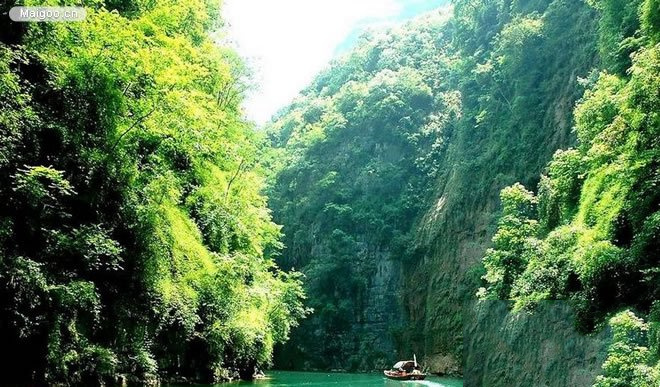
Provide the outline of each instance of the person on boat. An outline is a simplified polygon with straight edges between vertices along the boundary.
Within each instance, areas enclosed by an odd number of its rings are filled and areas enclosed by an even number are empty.
[[[265,377],[265,376],[264,372],[257,367],[255,366],[254,368],[253,379],[264,379]]]

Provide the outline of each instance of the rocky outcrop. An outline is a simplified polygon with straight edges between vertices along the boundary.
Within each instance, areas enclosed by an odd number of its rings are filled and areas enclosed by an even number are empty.
[[[361,364],[361,369],[382,369],[390,367],[392,362],[396,359],[396,350],[392,338],[393,328],[401,325],[401,305],[397,296],[401,286],[401,263],[391,259],[390,253],[377,250],[369,254],[373,257],[369,262],[375,262],[375,273],[370,277],[366,288],[363,312],[353,330],[365,332],[361,343],[372,348],[370,352],[383,354],[378,358],[372,360],[371,364]]]
[[[449,145],[442,161],[442,171],[435,184],[435,192],[429,200],[426,213],[418,223],[415,245],[420,257],[404,282],[403,302],[410,328],[402,341],[404,347],[411,347],[436,368],[431,370],[440,373],[453,373],[469,353],[462,334],[467,319],[474,312],[464,307],[474,299],[484,273],[481,261],[496,229],[500,209],[499,192],[505,187],[518,182],[533,188],[537,186],[539,177],[554,152],[574,145],[573,108],[583,92],[578,79],[587,76],[598,64],[596,45],[596,16],[586,3],[558,1],[537,2],[543,5],[543,37],[521,52],[520,61],[533,54],[533,59],[525,63],[524,74],[536,74],[531,78],[519,78],[523,72],[514,72],[491,89],[481,84],[459,87],[463,109],[462,116],[451,136],[445,140]],[[508,101],[518,101],[511,106],[503,99],[500,88],[516,84]],[[494,52],[483,61],[488,62],[502,54]],[[503,25],[517,28],[514,21],[503,21]],[[514,108],[527,104],[527,109]],[[562,326],[573,324],[568,319]],[[535,100],[531,96],[543,96]]]
[[[465,363],[464,382],[465,387],[503,387],[518,386],[541,387],[590,387],[600,372],[600,368],[606,357],[610,336],[609,330],[605,330],[589,335],[580,334],[574,328],[575,315],[569,303],[561,301],[544,301],[532,312],[511,312],[507,301],[480,301],[465,307],[464,343]]]

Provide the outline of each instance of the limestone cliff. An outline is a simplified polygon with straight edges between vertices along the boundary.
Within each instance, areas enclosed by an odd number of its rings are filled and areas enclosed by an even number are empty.
[[[462,332],[466,316],[473,312],[464,308],[465,303],[474,298],[483,274],[480,261],[491,242],[499,209],[499,191],[516,181],[534,188],[546,163],[557,149],[568,147],[574,142],[572,111],[583,90],[578,81],[579,77],[587,77],[598,61],[595,46],[596,14],[583,2],[547,1],[533,13],[514,17],[496,13],[500,19],[490,39],[471,47],[468,64],[474,66],[471,74],[482,74],[483,78],[463,80],[459,86],[463,109],[461,118],[448,142],[449,146],[442,162],[444,170],[435,183],[435,193],[428,202],[426,212],[418,224],[415,245],[421,256],[404,287],[404,304],[412,332],[425,332],[422,336],[409,335],[403,341],[417,352],[423,354],[436,373],[459,373],[465,351]],[[525,38],[516,41],[517,48],[511,52],[502,41],[511,30],[525,30]],[[501,65],[507,61],[522,66],[510,74]],[[467,31],[469,38],[484,39],[482,30]],[[468,10],[457,9],[457,18],[465,18]]]
[[[480,263],[494,233],[501,189],[518,181],[535,188],[542,170],[555,151],[574,144],[572,111],[584,90],[579,81],[598,67],[596,12],[584,2],[555,0],[531,1],[455,1],[453,11],[435,14],[382,34],[367,34],[354,51],[319,75],[302,96],[276,118],[268,132],[281,161],[268,196],[275,220],[283,225],[285,249],[278,263],[285,268],[300,268],[307,276],[307,291],[315,313],[293,333],[291,342],[277,354],[277,366],[288,368],[345,369],[371,370],[388,366],[389,361],[415,353],[438,373],[460,374],[463,370],[463,325],[469,312],[462,305],[475,298],[483,271]]]
[[[589,335],[580,334],[574,329],[575,313],[566,301],[549,301],[541,303],[532,313],[525,312],[511,313],[509,309],[510,303],[503,301],[479,301],[466,308],[464,332],[465,373],[464,386],[469,387],[509,386],[562,387],[590,387],[601,370],[601,365],[605,359],[610,338],[609,331],[605,330]]]

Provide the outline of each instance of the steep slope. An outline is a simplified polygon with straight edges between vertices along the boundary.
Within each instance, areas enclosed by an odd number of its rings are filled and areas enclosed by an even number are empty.
[[[582,335],[574,330],[576,313],[568,303],[561,301],[548,301],[540,303],[533,313],[511,313],[511,301],[480,301],[465,309],[464,348],[465,356],[464,385],[469,387],[486,386],[519,386],[590,387],[601,372],[601,366],[607,355],[607,347],[612,339],[607,329],[591,335]]]
[[[647,0],[637,4],[638,13],[634,14],[627,29],[634,32],[632,38],[618,40],[618,45],[626,49],[634,48],[627,68],[617,61],[592,80],[589,88],[575,110],[578,146],[556,153],[544,172],[536,194],[517,184],[502,191],[504,209],[493,244],[483,259],[487,270],[480,295],[484,298],[503,298],[515,300],[515,309],[534,309],[541,299],[567,299],[576,309],[580,329],[588,333],[608,319],[614,337],[596,387],[617,385],[650,386],[660,384],[660,366],[657,355],[660,348],[658,341],[660,301],[660,186],[660,88],[659,1]],[[612,2],[600,2],[599,6],[604,15],[621,11]]]
[[[208,36],[218,25],[218,3],[211,1],[89,1],[86,20],[75,23],[6,23],[6,11],[15,2],[2,2],[0,34],[0,342],[8,357],[0,363],[4,384],[105,385],[122,376],[152,383],[162,376],[209,381],[251,375],[255,367],[269,364],[274,343],[285,341],[290,328],[303,313],[300,283],[295,276],[279,271],[265,252],[278,248],[279,228],[272,222],[260,189],[263,180],[255,161],[261,141],[241,118],[240,103],[241,63],[231,51],[216,45]]]
[[[573,143],[571,112],[583,90],[577,77],[587,77],[597,62],[597,13],[583,2],[547,1],[455,1],[452,17],[431,15],[377,37],[367,35],[353,53],[335,63],[314,82],[293,105],[279,115],[270,129],[271,140],[283,155],[269,194],[276,222],[283,224],[286,260],[280,262],[286,267],[299,267],[307,276],[307,287],[315,314],[294,333],[292,342],[277,357],[279,366],[302,365],[313,368],[371,369],[386,366],[395,356],[423,355],[436,372],[460,372],[462,360],[463,303],[474,297],[482,272],[480,260],[495,229],[499,190],[517,180],[533,184],[555,150]]]
[[[499,212],[498,192],[506,185],[519,181],[534,185],[538,180],[538,174],[556,149],[572,143],[572,108],[584,89],[578,83],[578,77],[587,77],[597,62],[596,47],[597,13],[585,3],[557,1],[520,2],[496,1],[456,1],[454,45],[457,49],[459,81],[457,87],[462,97],[463,113],[441,165],[445,166],[443,173],[435,182],[434,198],[419,225],[416,244],[423,253],[410,282],[406,284],[405,303],[413,332],[425,332],[423,339],[410,338],[417,351],[435,359],[433,363],[439,372],[452,371],[462,361],[462,335],[465,302],[473,298],[482,274],[480,260],[493,235],[495,219]]]
[[[449,60],[445,53],[449,37],[444,29],[446,14],[435,13],[403,28],[388,33],[366,35],[357,49],[320,75],[295,103],[280,115],[270,129],[272,141],[277,149],[278,173],[269,191],[270,202],[276,222],[283,224],[285,251],[279,262],[284,268],[299,267],[307,276],[306,287],[315,312],[293,336],[292,344],[286,347],[278,358],[278,367],[305,366],[311,368],[354,369],[383,368],[396,357],[395,339],[403,322],[399,296],[401,271],[410,263],[410,231],[415,218],[422,210],[429,183],[438,169],[430,156],[443,151],[445,131],[460,109],[456,94],[447,88],[443,78],[449,75]]]

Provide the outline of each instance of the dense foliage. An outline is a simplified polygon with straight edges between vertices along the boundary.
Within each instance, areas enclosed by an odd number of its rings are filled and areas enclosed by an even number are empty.
[[[577,308],[580,328],[589,331],[611,314],[628,307],[649,314],[660,297],[660,188],[660,46],[658,42],[658,1],[649,0],[633,2],[601,1],[595,3],[601,14],[601,44],[605,54],[603,71],[584,81],[590,86],[575,110],[577,147],[556,152],[541,179],[536,195],[518,184],[502,191],[503,212],[493,245],[484,258],[486,287],[480,291],[484,298],[515,299],[517,308],[533,307],[535,302],[546,299],[571,299]],[[615,339],[604,367],[605,374],[595,386],[648,386],[660,383],[658,371],[645,366],[659,360],[647,351],[658,353],[658,342],[641,337],[647,329],[643,322],[626,310],[611,319]],[[628,56],[632,40],[636,49]],[[626,53],[613,59],[612,53]],[[651,320],[657,318],[657,313],[650,313]]]
[[[218,26],[218,4],[214,1],[107,1],[89,1],[86,21],[75,23],[2,24],[0,30],[0,342],[7,357],[0,365],[4,381],[96,384],[124,373],[145,381],[164,376],[177,376],[200,380],[221,380],[235,375],[250,376],[255,367],[269,364],[274,344],[287,340],[290,329],[304,313],[299,276],[280,271],[269,256],[280,248],[279,229],[271,220],[264,197],[260,193],[262,179],[256,162],[263,142],[241,118],[240,101],[245,70],[235,54],[210,38]],[[12,4],[2,3],[3,13]]]
[[[314,313],[296,335],[280,365],[289,367],[304,364],[294,353],[302,351],[309,366],[316,368],[368,369],[385,367],[394,357],[392,351],[378,345],[379,335],[391,335],[400,314],[395,294],[382,298],[376,306],[369,291],[379,270],[380,261],[392,258],[403,262],[411,256],[410,244],[413,221],[423,208],[431,180],[437,171],[432,158],[443,149],[443,133],[460,109],[456,94],[443,86],[448,67],[444,49],[448,39],[442,29],[447,15],[434,14],[402,28],[382,33],[369,33],[362,37],[358,47],[316,78],[299,99],[279,115],[268,130],[277,152],[273,158],[277,175],[268,196],[277,221],[284,225],[286,255],[279,262],[285,267],[303,268],[307,278],[306,286]],[[368,323],[375,322],[385,325],[377,329]]]
[[[437,12],[381,35],[367,34],[352,52],[323,72],[298,100],[276,118],[271,128],[271,139],[280,152],[269,199],[277,222],[284,225],[286,252],[283,266],[301,268],[308,276],[307,289],[316,314],[295,332],[279,364],[305,366],[302,361],[289,360],[303,352],[311,367],[368,369],[383,366],[379,359],[395,360],[382,342],[369,335],[375,333],[401,345],[402,355],[439,355],[454,358],[448,371],[457,371],[461,361],[462,310],[464,302],[472,298],[480,276],[478,259],[489,233],[492,213],[496,211],[496,192],[518,180],[534,185],[542,168],[556,149],[571,143],[571,109],[582,91],[576,77],[588,75],[597,60],[596,12],[584,2],[548,1],[498,1],[454,0],[452,16]],[[381,286],[384,280],[398,277],[402,277],[395,286]],[[383,330],[379,323],[393,328]]]
[[[613,334],[613,341],[609,349],[607,359],[603,365],[603,374],[597,377],[594,387],[620,387],[626,386],[641,387],[650,387],[657,386],[660,379],[660,365],[656,365],[653,369],[649,364],[658,359],[657,348],[655,349],[656,353],[652,353],[649,349],[653,337],[657,339],[658,331],[658,324],[654,323],[650,326],[630,311],[623,311],[611,318],[609,324],[612,328]]]
[[[78,23],[0,24],[0,342],[11,357],[0,364],[7,383],[100,384],[124,375],[144,382],[166,377],[211,381],[251,375],[255,368],[269,365],[275,346],[293,339],[278,351],[279,367],[365,370],[388,367],[399,356],[439,357],[435,371],[460,372],[464,304],[478,293],[481,298],[512,300],[516,310],[533,310],[538,300],[567,299],[575,305],[582,332],[609,323],[614,337],[596,387],[657,386],[660,378],[660,139],[660,0],[454,0],[452,6],[388,31],[366,33],[351,52],[334,62],[260,134],[243,120],[240,105],[248,72],[233,51],[221,45],[219,4],[212,0],[89,0],[87,20]],[[306,292],[314,314],[293,330],[308,311],[302,304]]]

